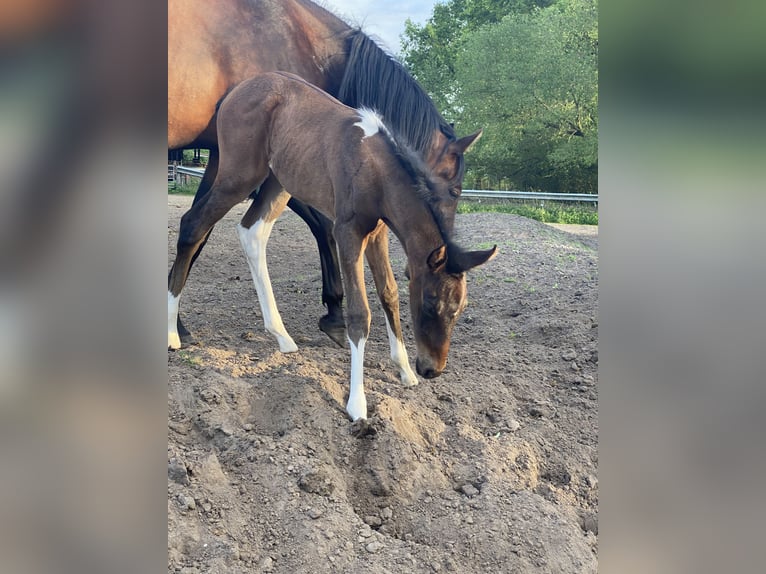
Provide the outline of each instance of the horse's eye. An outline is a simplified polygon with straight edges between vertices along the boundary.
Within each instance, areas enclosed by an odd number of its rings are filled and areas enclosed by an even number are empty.
[[[459,187],[454,187],[449,189],[450,195],[454,198],[459,198],[463,190]]]

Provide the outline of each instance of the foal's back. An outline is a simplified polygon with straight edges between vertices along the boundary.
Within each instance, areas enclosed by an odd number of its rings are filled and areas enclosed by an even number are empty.
[[[364,164],[370,164],[370,152],[381,143],[365,137],[362,128],[353,126],[360,122],[359,112],[347,106],[295,75],[283,72],[271,72],[256,76],[239,84],[225,99],[219,111],[218,128],[221,157],[220,174],[256,170],[260,174],[266,174],[270,168],[283,186],[294,196],[314,206],[331,218],[335,219],[335,193],[340,193],[343,186],[348,185]]]

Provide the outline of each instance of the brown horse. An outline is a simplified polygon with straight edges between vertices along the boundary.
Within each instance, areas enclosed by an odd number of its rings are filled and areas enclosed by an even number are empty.
[[[168,149],[200,147],[210,148],[210,161],[195,198],[196,203],[207,193],[217,174],[219,160],[216,109],[221,99],[238,83],[259,73],[280,70],[294,73],[353,107],[368,107],[378,111],[451,191],[441,206],[448,221],[453,217],[463,178],[463,154],[479,134],[457,139],[453,129],[439,114],[429,97],[401,65],[386,54],[368,37],[309,0],[222,0],[212,3],[201,0],[168,0]],[[323,280],[322,300],[329,312],[320,321],[320,328],[340,344],[345,342],[342,302],[343,295],[331,222],[319,212],[291,198],[290,207],[308,223],[318,243]],[[178,329],[183,341],[192,338],[178,319]]]
[[[294,350],[295,344],[285,330],[273,299],[265,258],[266,245],[273,223],[291,198],[283,188],[334,221],[334,229],[348,302],[347,335],[351,350],[351,388],[346,410],[353,420],[367,417],[362,374],[364,347],[370,328],[370,315],[364,283],[363,259],[366,255],[387,320],[391,356],[406,386],[418,383],[408,361],[400,325],[398,292],[388,256],[388,225],[399,238],[407,254],[411,310],[417,349],[416,371],[425,378],[437,377],[446,365],[451,332],[466,302],[466,271],[489,260],[497,250],[465,252],[450,240],[449,226],[438,205],[451,192],[373,111],[351,109],[295,75],[274,71],[240,83],[222,102],[217,120],[220,154],[218,174],[209,192],[181,218],[176,259],[170,273],[168,299],[168,345],[180,348],[176,324],[179,298],[195,251],[218,220],[256,188],[260,188],[237,230],[249,256],[267,329],[276,335],[282,350]]]

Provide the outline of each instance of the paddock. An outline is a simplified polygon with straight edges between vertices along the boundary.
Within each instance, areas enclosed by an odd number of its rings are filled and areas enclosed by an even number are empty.
[[[384,317],[367,272],[372,324],[364,362],[371,431],[356,437],[343,408],[348,391],[349,354],[319,331],[321,276],[315,243],[306,225],[289,210],[277,221],[269,243],[268,258],[274,293],[286,327],[299,346],[299,352],[285,355],[263,325],[248,267],[234,229],[248,204],[236,206],[214,230],[183,291],[182,314],[198,343],[169,354],[169,498],[169,572],[195,567],[200,572],[526,572],[584,573],[597,571],[598,444],[597,391],[598,343],[598,235],[590,228],[555,227],[513,215],[480,213],[456,216],[457,240],[467,248],[482,249],[498,243],[498,257],[468,274],[468,306],[454,329],[448,366],[442,376],[405,389],[390,362]],[[414,355],[403,250],[392,234],[391,258],[402,301],[402,326],[411,359]],[[191,196],[169,195],[168,250],[172,261],[179,218],[191,204]]]

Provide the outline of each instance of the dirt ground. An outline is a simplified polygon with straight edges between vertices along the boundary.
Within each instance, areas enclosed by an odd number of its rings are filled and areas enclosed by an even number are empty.
[[[289,210],[276,223],[268,248],[271,279],[284,323],[301,350],[282,355],[273,337],[265,331],[252,280],[234,228],[247,205],[241,203],[219,224],[194,268],[181,299],[181,314],[198,343],[168,355],[168,571],[182,573],[403,573],[416,572],[589,574],[597,572],[598,494],[597,338],[598,332],[598,229],[555,227],[513,215],[482,213],[457,216],[460,244],[478,249],[498,244],[498,257],[468,274],[468,306],[455,328],[447,369],[441,377],[403,389],[390,362],[384,317],[367,272],[372,325],[365,358],[365,380],[370,418],[376,434],[355,438],[344,410],[351,356],[319,331],[321,276],[315,243],[306,225]],[[402,318],[411,364],[415,357],[402,249],[392,234],[391,256],[402,299]],[[190,197],[169,196],[169,256],[172,261],[179,218],[192,202]]]

